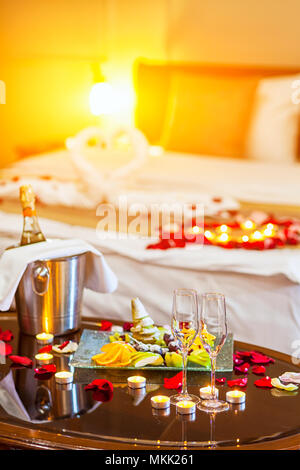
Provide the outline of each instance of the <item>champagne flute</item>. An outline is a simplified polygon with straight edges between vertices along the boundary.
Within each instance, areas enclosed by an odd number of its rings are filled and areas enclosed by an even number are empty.
[[[211,399],[201,401],[201,402],[198,406],[199,409],[209,412],[217,412],[224,411],[229,409],[229,404],[216,398],[215,378],[216,362],[217,356],[224,344],[227,336],[227,324],[225,299],[224,295],[219,293],[206,293],[201,296],[200,319],[200,330],[199,335],[204,348],[210,356],[211,366]]]
[[[175,289],[173,295],[173,308],[171,326],[172,332],[174,336],[178,341],[183,360],[183,376],[182,389],[181,393],[174,395],[170,397],[171,403],[174,404],[184,400],[196,403],[200,401],[198,396],[189,394],[187,388],[187,364],[188,352],[194,341],[199,331],[198,299],[196,290],[190,289]]]

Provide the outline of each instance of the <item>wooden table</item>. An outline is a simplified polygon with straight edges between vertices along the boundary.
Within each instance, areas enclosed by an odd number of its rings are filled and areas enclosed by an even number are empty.
[[[276,389],[269,390],[256,388],[253,383],[259,377],[250,372],[246,390],[247,398],[244,410],[234,406],[227,412],[218,414],[214,417],[197,410],[196,420],[191,422],[180,422],[173,406],[169,416],[154,416],[151,406],[150,397],[157,394],[173,394],[161,386],[148,384],[147,394],[141,401],[129,393],[126,383],[116,383],[114,387],[114,396],[111,402],[102,404],[93,400],[91,392],[84,391],[84,384],[74,382],[70,389],[58,388],[53,377],[49,380],[42,381],[35,379],[33,369],[10,369],[10,360],[5,364],[0,366],[1,381],[0,386],[0,446],[27,449],[129,449],[133,450],[180,449],[300,449],[300,420],[299,415],[300,393],[282,392]],[[19,335],[16,316],[12,314],[0,314],[0,325],[3,330],[9,328],[14,332],[13,353],[33,358],[39,348],[34,337]],[[287,355],[248,344],[236,343],[236,349],[255,349],[272,356],[275,360],[275,364],[267,366],[267,373],[274,378],[286,371],[300,371],[300,367],[291,363],[291,358]],[[199,387],[209,383],[209,373],[201,372],[199,376],[199,385],[189,387],[192,393],[199,394]],[[69,357],[63,356],[54,358],[58,371],[68,368]],[[85,320],[83,328],[97,328],[97,324],[92,320]],[[219,386],[221,398],[224,399],[228,386]],[[71,337],[78,341],[80,337],[80,331]],[[225,373],[226,378],[236,377],[234,373]],[[56,341],[60,344],[66,337],[59,337]],[[100,372],[99,377],[105,378],[105,374]]]

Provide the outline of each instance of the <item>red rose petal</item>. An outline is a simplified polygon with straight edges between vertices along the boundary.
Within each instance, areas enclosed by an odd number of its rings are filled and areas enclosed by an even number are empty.
[[[47,380],[51,378],[56,372],[56,366],[53,364],[47,364],[40,367],[41,368],[36,368],[34,377],[37,379],[42,380]]]
[[[250,366],[250,364],[248,363],[244,363],[243,365],[239,366],[235,366],[234,369],[236,373],[247,374],[249,370]]]
[[[113,397],[113,385],[110,381],[103,379],[96,379],[89,384],[84,387],[85,390],[88,391],[90,390],[93,391],[93,398],[95,401],[106,402],[110,401]]]
[[[52,351],[52,345],[46,345],[42,347],[38,350],[38,353],[47,353],[51,351]]]
[[[238,358],[250,358],[252,355],[253,351],[236,351],[235,356]]]
[[[224,377],[220,378],[216,378],[216,383],[221,384],[225,384],[227,379],[225,378],[227,377]]]
[[[274,363],[274,359],[271,358],[263,354],[255,352],[252,352],[251,361],[252,363],[257,364],[263,364]]]
[[[63,342],[59,347],[60,350],[62,350],[68,345],[70,341],[67,340]]]
[[[239,365],[243,364],[244,360],[245,359],[240,358],[235,354],[233,354],[233,359],[234,365],[240,366]]]
[[[264,375],[266,371],[266,368],[263,366],[259,365],[257,366],[253,366],[252,368],[252,372],[257,375]]]
[[[14,355],[10,355],[9,358],[15,364],[20,365],[25,367],[29,367],[31,368],[33,364],[33,361],[27,357],[23,356]]]
[[[7,356],[11,355],[12,351],[12,346],[9,344],[4,342],[0,342],[0,356]]]
[[[249,378],[245,377],[241,379],[229,380],[227,382],[228,386],[231,387],[246,387],[247,385],[248,379]]]
[[[182,371],[170,378],[164,378],[164,387],[167,389],[176,389],[176,390],[182,387],[183,377],[183,373]]]
[[[102,321],[100,325],[100,328],[98,328],[102,331],[107,331],[111,330],[112,324],[110,321]]]
[[[129,322],[125,322],[123,325],[123,330],[126,332],[130,331],[133,326],[133,323]]]
[[[12,338],[14,337],[11,331],[11,329],[10,331],[9,329],[2,332],[1,330],[0,335],[0,341],[8,342],[14,339]]]
[[[273,388],[272,384],[271,383],[271,378],[267,376],[257,380],[254,383],[254,385],[260,388]]]

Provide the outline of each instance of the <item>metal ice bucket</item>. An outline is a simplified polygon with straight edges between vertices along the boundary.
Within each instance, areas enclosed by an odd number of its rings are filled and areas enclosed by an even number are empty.
[[[61,258],[33,262],[28,265],[19,284],[15,297],[20,329],[23,333],[30,335],[35,335],[41,332],[49,332],[55,335],[60,335],[69,333],[77,330],[80,326],[80,320],[85,273],[85,268],[86,258],[85,254],[78,255]]]

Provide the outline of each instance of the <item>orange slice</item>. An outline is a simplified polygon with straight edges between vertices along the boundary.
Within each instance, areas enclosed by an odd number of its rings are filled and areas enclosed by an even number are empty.
[[[117,342],[108,343],[102,346],[101,351],[106,352],[111,351],[117,349],[118,349],[124,345],[126,345],[126,343],[121,341],[119,342],[115,341]]]
[[[93,356],[92,359],[100,365],[106,365],[114,362],[117,361],[120,353],[119,349],[113,356],[111,353],[104,353]]]

